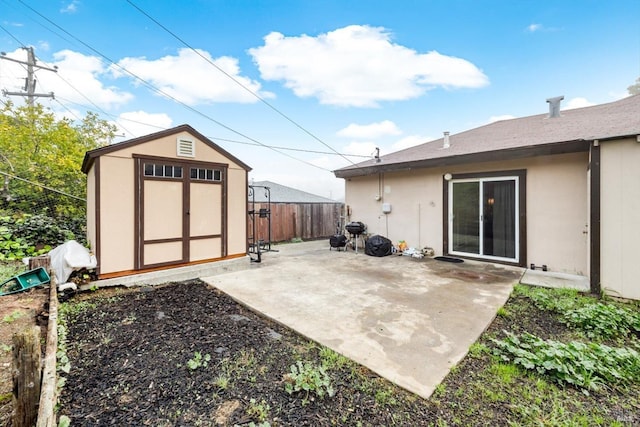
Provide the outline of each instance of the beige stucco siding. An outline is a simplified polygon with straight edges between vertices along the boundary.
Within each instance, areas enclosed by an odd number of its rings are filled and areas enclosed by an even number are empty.
[[[611,294],[626,298],[640,299],[640,264],[638,258],[640,239],[640,163],[640,144],[631,139],[601,142],[601,288]]]
[[[422,169],[362,177],[347,178],[346,183],[346,203],[351,209],[350,221],[362,221],[367,225],[369,234],[381,234],[391,239],[395,243],[404,239],[408,245],[417,248],[427,246],[434,248],[437,254],[443,254],[443,221],[447,219],[443,214],[443,174],[448,173],[455,174],[527,169],[527,244],[528,259],[523,261],[548,265],[551,270],[579,274],[587,274],[587,196],[587,153],[570,154],[504,162],[494,162],[442,168]],[[391,213],[385,215],[382,211],[383,202],[391,204]]]
[[[99,265],[100,274],[130,270],[134,269],[134,221],[135,217],[134,206],[134,168],[133,159],[119,156],[103,156],[100,160],[100,196],[101,200],[100,207],[100,237],[101,241]]]
[[[589,217],[588,202],[588,152],[564,155],[535,158],[528,168],[527,185],[527,221],[528,263],[539,265],[546,264],[550,270],[579,275],[588,276]]]

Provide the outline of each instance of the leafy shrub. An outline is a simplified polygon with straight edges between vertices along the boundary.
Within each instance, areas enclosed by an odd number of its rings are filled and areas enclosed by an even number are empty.
[[[587,344],[575,341],[564,343],[552,340],[544,340],[531,334],[525,334],[518,336],[508,333],[504,340],[492,339],[497,346],[494,351],[501,359],[548,376],[559,383],[567,383],[585,390],[597,390],[606,384],[622,384],[640,381],[640,354],[633,349],[619,348],[613,348],[602,344],[592,343]]]
[[[64,224],[60,225],[56,219],[45,215],[25,215],[16,221],[13,231],[14,235],[25,239],[32,244],[37,246],[47,244],[51,246],[56,246],[66,241],[75,239],[75,234],[70,230],[64,227]]]
[[[308,397],[310,392],[314,392],[318,397],[322,398],[326,395],[332,398],[335,392],[331,385],[329,376],[326,371],[322,366],[314,366],[308,362],[297,361],[295,365],[291,365],[289,373],[285,375],[285,391],[289,394],[296,392],[303,391],[306,393],[302,403],[308,402]]]
[[[36,256],[49,251],[51,247],[47,245],[39,249],[34,245],[29,244],[26,239],[14,236],[14,235],[8,227],[0,223],[0,261],[5,261],[18,260],[27,257]]]
[[[51,248],[73,239],[77,240],[81,243],[86,243],[84,236],[84,218],[54,218],[44,215],[17,214],[19,215],[10,215],[0,216],[0,260],[12,260],[39,255],[48,252]]]
[[[591,338],[599,337],[606,338],[613,338],[621,336],[625,336],[631,332],[640,333],[640,314],[625,308],[610,304],[596,303],[584,306],[567,312],[564,317],[567,324],[578,327],[586,331],[586,335]]]

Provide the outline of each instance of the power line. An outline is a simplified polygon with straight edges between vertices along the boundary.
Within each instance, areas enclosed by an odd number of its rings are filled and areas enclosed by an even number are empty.
[[[319,166],[301,159],[295,157],[271,147],[232,128],[181,101],[153,85],[115,62],[97,50],[70,33],[66,30],[30,6],[26,4],[23,0],[19,0],[20,3],[37,15],[68,35],[81,44],[106,60],[127,74],[133,77],[155,92],[160,94],[198,115],[216,124],[221,127],[230,131],[259,145],[285,156],[313,167],[328,172],[333,172],[330,170]]]
[[[37,186],[47,190],[55,192],[81,201],[86,202],[86,199],[55,189],[39,183],[22,178],[11,174],[0,171],[0,175],[28,183],[29,184]]]
[[[231,139],[214,136],[208,136],[206,137],[214,141],[222,141],[236,144],[247,145],[266,148],[272,148],[280,150],[291,151],[314,154],[332,155],[336,155],[359,158],[371,158],[371,155],[365,155],[342,153],[329,152],[325,151],[304,149],[288,147],[263,144],[262,145],[247,141],[242,141]],[[159,130],[167,130],[167,128],[165,127],[143,122],[136,120],[118,116],[102,111],[105,116],[111,117],[120,121],[126,121],[146,126],[155,128]],[[86,105],[80,104],[66,98],[58,96],[56,100],[61,106],[71,113],[71,111],[63,104],[59,102],[61,100],[78,105],[91,112],[91,109]],[[124,130],[136,137],[132,132],[128,131],[125,127],[120,125]]]
[[[208,58],[195,49],[185,41],[139,7],[130,0],[126,0],[129,4],[179,41],[226,76],[275,112],[288,121],[320,143],[355,166],[356,164],[329,145],[298,123],[253,91],[247,87]]]

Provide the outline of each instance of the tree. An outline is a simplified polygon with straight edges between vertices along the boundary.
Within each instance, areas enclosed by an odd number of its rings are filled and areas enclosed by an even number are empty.
[[[2,195],[1,207],[14,212],[45,214],[49,216],[78,216],[85,209],[86,179],[81,170],[81,165],[86,151],[108,144],[115,134],[115,127],[91,112],[77,124],[68,119],[56,119],[53,113],[39,104],[16,107],[10,102],[6,102],[0,112],[0,171],[11,176],[4,175],[4,184],[1,191]],[[66,197],[58,193],[46,190],[31,183],[38,183],[81,199]]]
[[[628,91],[630,95],[635,95],[640,94],[640,78],[639,76],[636,80],[636,82],[627,88]]]

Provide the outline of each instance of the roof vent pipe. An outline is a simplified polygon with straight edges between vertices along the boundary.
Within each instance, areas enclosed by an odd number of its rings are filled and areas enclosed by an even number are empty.
[[[549,103],[549,118],[553,118],[560,117],[560,103],[564,98],[564,96],[559,96],[557,97],[549,98],[545,101]]]
[[[443,144],[443,148],[445,148],[445,149],[450,147],[450,141],[449,136],[450,132],[449,131],[445,131],[444,133]]]

